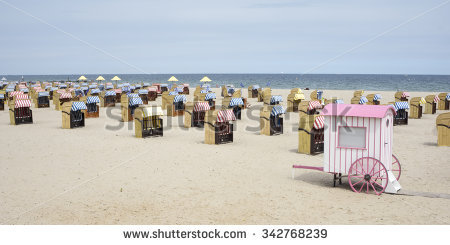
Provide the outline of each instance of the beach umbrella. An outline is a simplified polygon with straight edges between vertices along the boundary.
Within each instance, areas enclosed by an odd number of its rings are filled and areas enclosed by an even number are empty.
[[[86,77],[82,75],[82,77],[81,75],[78,79],[78,81],[85,81],[88,79]]]
[[[210,79],[206,76],[204,77],[199,81],[202,82],[209,82],[213,81]]]
[[[121,79],[117,76],[115,76],[110,80],[115,81],[120,81]]]
[[[0,80],[2,81],[6,81],[8,80],[4,77]]]
[[[102,76],[97,76],[99,77],[95,79],[98,81],[104,81],[105,80]]]
[[[178,82],[178,79],[173,76],[169,78],[168,81],[169,82]]]

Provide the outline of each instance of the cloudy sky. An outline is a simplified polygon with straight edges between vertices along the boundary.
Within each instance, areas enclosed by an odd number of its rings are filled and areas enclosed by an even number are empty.
[[[450,74],[450,0],[369,0],[365,1],[351,0],[220,0],[183,1],[161,0],[85,0],[71,1],[49,0],[0,0],[0,74],[37,74],[142,73],[362,73],[421,74]]]

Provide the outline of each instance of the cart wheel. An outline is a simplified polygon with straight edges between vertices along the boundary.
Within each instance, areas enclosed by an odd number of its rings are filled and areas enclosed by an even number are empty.
[[[391,170],[395,177],[396,177],[397,181],[400,179],[401,173],[401,166],[400,162],[394,154],[392,156],[392,168]]]
[[[349,184],[353,191],[359,193],[364,190],[368,194],[370,190],[376,193],[374,194],[380,195],[385,189],[387,185],[388,176],[387,171],[384,165],[378,160],[374,158],[370,157],[364,157],[356,160],[350,167],[348,174],[348,178]]]

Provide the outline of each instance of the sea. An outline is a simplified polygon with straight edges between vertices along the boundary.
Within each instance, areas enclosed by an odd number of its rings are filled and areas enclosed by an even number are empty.
[[[227,84],[231,84],[237,87],[246,87],[257,84],[261,87],[268,87],[282,89],[301,88],[339,90],[354,90],[391,91],[432,91],[436,92],[443,91],[445,92],[450,91],[450,75],[400,75],[380,74],[67,74],[64,75],[0,75],[10,81],[19,81],[23,79],[25,81],[75,81],[82,75],[88,78],[88,80],[94,80],[101,75],[108,81],[116,75],[120,77],[122,82],[137,83],[135,82],[164,83],[172,84],[166,81],[173,75],[180,81],[177,83],[187,83],[191,86],[195,86],[202,83],[200,81],[204,76],[208,76],[212,81],[210,86],[215,87]]]

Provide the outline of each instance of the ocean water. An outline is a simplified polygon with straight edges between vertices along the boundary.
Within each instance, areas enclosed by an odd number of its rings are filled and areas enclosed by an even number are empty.
[[[298,74],[174,74],[179,81],[178,83],[189,83],[192,87],[201,83],[198,81],[206,75],[212,80],[211,85],[214,87],[226,84],[232,84],[236,87],[241,87],[241,84],[247,87],[253,84],[257,84],[263,87],[270,85],[273,88],[289,89],[297,87],[301,88],[320,89],[349,90],[355,90],[359,89],[368,90],[393,91],[401,90],[408,91],[450,91],[450,75],[389,75],[367,74],[308,74],[304,75]],[[122,82],[131,82],[168,83],[167,81],[173,74],[101,74],[108,81],[116,75],[122,79]],[[98,77],[99,74],[73,74],[69,75],[27,75],[23,76],[24,81],[75,81],[79,76],[83,75],[92,80]],[[10,75],[5,77],[10,81],[22,80],[22,75]]]

